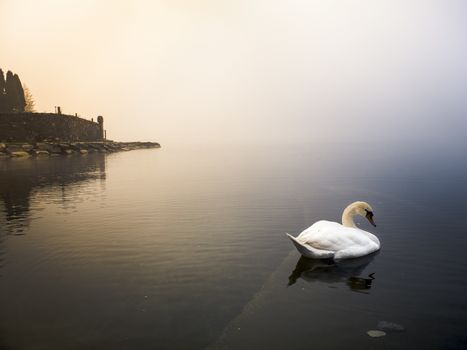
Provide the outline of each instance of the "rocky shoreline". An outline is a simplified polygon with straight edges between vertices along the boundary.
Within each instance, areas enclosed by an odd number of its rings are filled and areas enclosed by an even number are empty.
[[[29,143],[0,143],[0,159],[5,158],[25,157],[36,156],[50,156],[71,155],[75,154],[82,155],[90,153],[112,153],[122,151],[127,151],[141,149],[160,148],[160,144],[153,142],[124,142],[103,141],[99,142],[39,142],[31,144]]]

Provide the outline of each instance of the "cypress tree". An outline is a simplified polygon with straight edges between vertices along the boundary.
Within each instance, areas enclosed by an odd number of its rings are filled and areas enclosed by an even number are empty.
[[[7,106],[6,97],[4,93],[5,84],[5,80],[3,71],[0,68],[0,113],[3,113],[8,112]]]
[[[0,95],[3,95],[5,87],[5,80],[3,71],[0,67]]]
[[[18,99],[17,111],[20,112],[24,112],[25,106],[26,104],[24,90],[22,86],[21,82],[18,75],[16,74],[14,74],[14,79],[16,87]]]
[[[17,84],[13,74],[11,71],[8,71],[6,77],[5,90],[6,94],[7,106],[8,111],[11,112],[18,111],[19,107],[19,100],[17,88]]]

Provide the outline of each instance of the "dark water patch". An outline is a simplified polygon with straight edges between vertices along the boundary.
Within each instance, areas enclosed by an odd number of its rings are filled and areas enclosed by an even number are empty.
[[[404,155],[391,148],[370,148],[359,145],[333,145],[320,147],[248,149],[174,150],[166,149],[70,158],[8,161],[0,173],[0,195],[2,199],[0,250],[0,333],[5,347],[17,349],[29,348],[68,349],[95,348],[103,349],[256,348],[341,348],[349,344],[365,348],[462,348],[464,327],[467,320],[467,285],[464,278],[467,268],[463,255],[467,245],[463,212],[467,190],[462,176],[467,168],[460,154],[415,150]],[[373,205],[377,229],[372,229],[362,219],[360,227],[376,232],[382,243],[382,251],[360,260],[339,263],[307,261],[300,258],[285,236],[285,231],[295,235],[319,219],[340,220],[342,209],[353,200],[366,200]],[[381,319],[403,325],[406,332],[387,332],[386,337],[372,338],[365,332],[376,328]]]

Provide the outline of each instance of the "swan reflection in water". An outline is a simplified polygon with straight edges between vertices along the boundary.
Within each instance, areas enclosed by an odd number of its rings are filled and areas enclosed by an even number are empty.
[[[370,289],[375,278],[374,273],[370,273],[367,277],[360,277],[362,272],[378,253],[378,252],[363,257],[352,259],[347,259],[335,261],[331,259],[312,259],[301,257],[298,261],[295,268],[289,277],[288,286],[292,286],[300,278],[310,283],[316,281],[324,282],[330,285],[344,283],[353,291],[366,293]]]

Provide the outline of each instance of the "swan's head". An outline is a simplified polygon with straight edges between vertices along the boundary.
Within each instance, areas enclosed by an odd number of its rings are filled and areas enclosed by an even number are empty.
[[[359,201],[352,204],[355,205],[355,210],[356,214],[360,215],[366,218],[370,223],[372,225],[376,228],[376,224],[374,223],[373,216],[374,216],[372,207],[367,203],[362,201]]]
[[[373,216],[374,216],[372,207],[367,203],[362,201],[358,201],[351,204],[344,210],[343,217],[343,222],[344,226],[355,226],[351,217],[355,215],[360,215],[366,218],[372,226],[377,227],[373,220]]]

